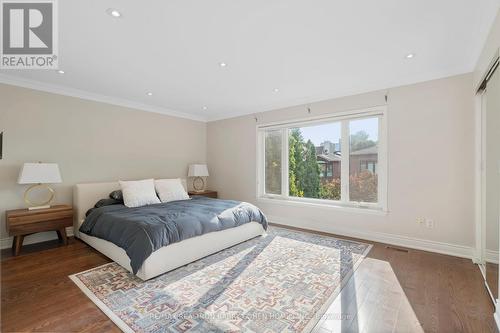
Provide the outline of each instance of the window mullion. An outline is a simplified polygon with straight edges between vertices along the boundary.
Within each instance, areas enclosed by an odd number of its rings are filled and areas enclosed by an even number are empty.
[[[265,132],[257,130],[257,197],[265,195],[265,152],[266,148],[265,143],[265,137],[264,139]]]
[[[349,121],[344,119],[341,123],[341,202],[345,203],[349,202]]]
[[[263,195],[267,194],[266,189],[266,179],[267,175],[266,168],[266,132],[262,131],[260,137],[263,149],[262,148],[261,155],[261,176],[261,184],[260,188],[261,192]]]
[[[289,179],[288,172],[289,168],[288,153],[289,146],[288,141],[288,129],[283,127],[282,132],[282,173],[281,177],[282,181],[282,191],[281,195],[284,197],[288,197],[289,195]]]
[[[380,206],[383,210],[387,210],[387,152],[386,121],[386,117],[378,117],[379,123],[379,127],[378,158],[378,168],[377,172],[378,176],[377,190],[378,194],[378,202]]]

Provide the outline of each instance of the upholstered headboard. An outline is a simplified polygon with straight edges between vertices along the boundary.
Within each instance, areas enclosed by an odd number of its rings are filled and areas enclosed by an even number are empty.
[[[75,184],[73,192],[73,206],[75,211],[74,224],[74,234],[77,238],[79,235],[78,230],[85,218],[85,213],[94,206],[97,201],[104,198],[108,198],[109,192],[120,189],[119,182],[104,182],[102,183],[93,183]],[[187,191],[186,179],[181,179],[183,186]]]

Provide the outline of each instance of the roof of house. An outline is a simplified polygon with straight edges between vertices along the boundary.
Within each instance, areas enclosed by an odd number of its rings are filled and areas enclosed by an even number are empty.
[[[338,155],[334,154],[319,154],[318,153],[317,158],[321,159],[325,161],[340,161],[341,159],[342,158]]]
[[[362,155],[377,154],[378,152],[378,148],[375,144],[375,146],[373,146],[365,148],[355,151],[354,151],[349,154],[354,155]]]

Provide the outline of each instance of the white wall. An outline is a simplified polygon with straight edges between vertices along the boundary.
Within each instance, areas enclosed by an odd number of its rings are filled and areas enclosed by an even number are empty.
[[[418,247],[426,242],[415,242],[414,238],[430,241],[435,248],[443,252],[454,251],[459,255],[469,256],[474,243],[474,118],[473,95],[471,91],[473,75],[467,74],[411,85],[389,89],[387,118],[388,136],[388,214],[380,215],[344,211],[332,208],[307,207],[265,203],[256,200],[256,125],[277,120],[288,120],[307,117],[306,106],[300,106],[257,114],[258,122],[254,121],[254,115],[210,122],[207,129],[208,141],[207,155],[211,174],[209,178],[210,187],[219,191],[220,197],[243,200],[257,203],[271,220],[312,229],[348,234],[360,237],[365,236],[393,242],[404,239]],[[384,95],[386,90],[309,104],[312,116],[385,104]],[[416,223],[417,216],[433,219],[435,223],[434,229],[428,229]]]
[[[72,204],[72,187],[75,183],[107,181],[122,179],[132,179],[170,177],[186,177],[189,163],[204,163],[206,159],[206,123],[131,109],[112,105],[0,84],[0,131],[4,131],[3,144],[3,158],[0,162],[0,233],[5,239],[5,210],[24,207],[23,193],[27,186],[16,183],[20,166],[25,162],[58,162],[64,183],[54,185],[56,192],[56,203]],[[45,239],[46,234],[29,236],[26,242]],[[3,241],[3,246],[9,242]]]

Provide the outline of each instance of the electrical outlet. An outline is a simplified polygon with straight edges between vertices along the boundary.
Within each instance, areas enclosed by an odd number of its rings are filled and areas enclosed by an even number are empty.
[[[416,223],[420,225],[424,225],[425,221],[426,220],[422,217],[417,217],[416,219]]]
[[[426,227],[430,229],[434,228],[434,221],[431,219],[426,219]]]

